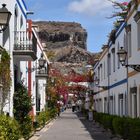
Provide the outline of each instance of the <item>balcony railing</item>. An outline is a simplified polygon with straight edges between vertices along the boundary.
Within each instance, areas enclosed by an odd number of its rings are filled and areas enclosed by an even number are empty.
[[[15,31],[14,34],[14,38],[15,36],[14,41],[15,41],[14,45],[14,49],[13,53],[15,56],[16,57],[21,57],[19,58],[23,61],[26,60],[24,61],[32,60],[36,60],[37,56],[36,57],[37,49],[37,40],[33,33],[32,32],[22,31]]]

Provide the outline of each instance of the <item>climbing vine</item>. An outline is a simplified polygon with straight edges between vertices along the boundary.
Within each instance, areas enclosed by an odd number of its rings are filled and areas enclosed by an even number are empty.
[[[3,106],[4,108],[5,104],[7,104],[7,100],[10,89],[11,83],[10,68],[10,56],[6,50],[2,49],[1,51],[2,57],[1,55],[0,66],[0,77],[1,91],[2,95],[0,96],[2,97],[1,102],[1,110],[0,110],[2,114]]]

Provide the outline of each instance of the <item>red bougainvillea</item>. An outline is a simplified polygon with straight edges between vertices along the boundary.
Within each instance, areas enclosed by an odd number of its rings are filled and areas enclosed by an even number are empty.
[[[68,74],[64,74],[62,75],[60,71],[56,69],[51,68],[49,71],[49,76],[50,78],[54,78],[56,79],[55,83],[56,81],[55,87],[54,87],[57,94],[65,96],[66,95],[69,93],[74,93],[74,94],[88,90],[87,89],[87,87],[83,85],[78,84],[81,82],[93,82],[93,73],[94,72],[90,71],[86,74],[81,74],[77,73],[73,70],[71,70]],[[69,84],[72,82],[74,84]]]

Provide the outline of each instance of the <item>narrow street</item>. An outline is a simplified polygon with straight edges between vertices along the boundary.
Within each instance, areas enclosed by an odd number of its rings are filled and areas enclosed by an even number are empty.
[[[110,134],[107,132],[102,128],[100,126],[93,122],[91,122],[87,120],[83,117],[82,117],[80,113],[72,113],[71,109],[69,109],[62,113],[61,113],[60,117],[53,121],[49,124],[44,127],[41,131],[35,133],[35,135],[29,140],[112,140],[118,140],[120,139],[113,137],[112,139]]]

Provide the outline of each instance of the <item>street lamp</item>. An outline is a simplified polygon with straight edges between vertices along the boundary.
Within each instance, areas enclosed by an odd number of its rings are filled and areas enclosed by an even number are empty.
[[[118,54],[118,56],[119,60],[122,65],[122,66],[129,67],[130,67],[135,70],[139,72],[140,72],[140,65],[138,64],[128,64],[126,63],[127,59],[127,51],[122,47],[120,47],[120,48],[117,54]]]
[[[39,63],[39,67],[41,68],[44,68],[45,66],[46,61],[43,57],[43,54],[41,54],[41,56],[39,60],[38,59]]]
[[[108,89],[108,86],[100,86],[99,83],[100,80],[96,77],[94,81],[95,81],[95,85],[100,88],[104,88],[102,89],[106,90]]]
[[[97,76],[96,76],[94,81],[96,86],[100,85],[99,84],[99,80]]]
[[[10,18],[12,14],[11,15],[11,11],[10,13],[6,7],[6,4],[2,4],[2,8],[0,8],[0,32],[1,32],[5,31],[9,23]]]
[[[39,65],[38,67],[28,68],[27,69],[28,72],[34,72],[34,71],[39,69],[40,70],[47,67],[45,67],[46,59],[43,58],[43,54],[41,54],[41,56],[38,61]]]

